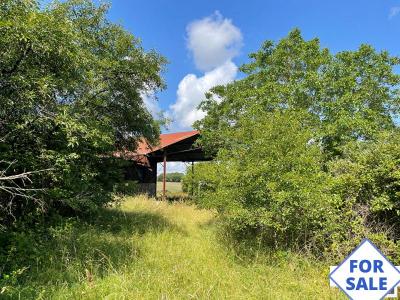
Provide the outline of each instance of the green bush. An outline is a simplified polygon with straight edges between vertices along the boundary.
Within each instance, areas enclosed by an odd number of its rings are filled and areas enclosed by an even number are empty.
[[[144,137],[151,143],[156,143],[160,132],[159,121],[154,120],[141,99],[144,92],[155,92],[165,86],[160,74],[166,59],[153,51],[145,52],[137,38],[118,25],[112,23],[106,18],[108,6],[103,4],[98,6],[88,0],[75,0],[56,2],[47,7],[34,0],[20,1],[1,1],[0,8],[0,122],[0,225],[8,226],[21,216],[30,212],[56,210],[88,210],[103,206],[112,200],[113,185],[122,178],[120,163],[111,157],[114,151],[124,149],[134,149],[138,140]]]
[[[221,214],[232,232],[239,238],[255,235],[269,245],[275,247],[303,246],[312,250],[322,250],[324,245],[323,241],[335,228],[334,218],[336,214],[333,204],[338,199],[329,193],[333,178],[322,170],[323,155],[316,143],[308,143],[312,137],[312,130],[307,125],[307,115],[292,111],[287,111],[279,114],[266,113],[260,114],[235,133],[235,138],[239,143],[232,144],[229,150],[220,150],[218,158],[222,163],[212,164],[216,171],[210,171],[205,168],[195,168],[197,183],[199,190],[197,194],[201,204],[216,208]],[[198,184],[202,181],[206,182],[204,189]],[[251,127],[251,134],[245,129]]]
[[[364,237],[368,237],[378,244],[396,261],[400,262],[400,250],[398,242],[400,235],[400,204],[400,133],[397,129],[390,132],[384,132],[375,139],[367,142],[353,142],[343,147],[343,156],[328,163],[329,171],[334,178],[334,182],[331,193],[335,193],[340,196],[341,201],[340,205],[341,215],[346,217],[341,220],[348,223],[347,229],[343,226],[341,231],[336,233],[336,243],[331,247],[334,253],[344,252],[339,248],[344,248],[348,251]]]
[[[194,125],[202,133],[201,144],[209,152],[215,155],[215,163],[196,168],[194,193],[199,204],[218,209],[227,229],[236,237],[258,239],[267,245],[280,248],[290,248],[338,259],[344,256],[364,237],[369,237],[396,260],[400,260],[397,242],[399,238],[399,130],[394,120],[400,116],[400,76],[393,72],[393,67],[399,64],[399,58],[390,56],[387,52],[376,52],[371,46],[365,45],[354,51],[345,51],[332,55],[328,49],[321,49],[317,39],[305,41],[298,30],[294,30],[288,36],[277,43],[266,41],[259,51],[250,55],[251,61],[240,68],[248,76],[225,86],[217,86],[210,91],[200,106],[208,114]],[[207,188],[201,189],[201,182],[205,182]]]
[[[114,191],[119,194],[126,195],[133,195],[137,194],[138,190],[138,183],[137,181],[125,180],[127,181],[123,181],[116,184],[115,189]]]
[[[212,191],[215,189],[216,175],[215,173],[216,169],[213,165],[217,162],[201,162],[197,163],[193,166],[194,174],[192,171],[192,166],[187,167],[185,176],[183,176],[182,181],[182,188],[183,192],[200,197],[200,195],[202,195],[208,191]],[[197,203],[204,206],[204,202],[200,203]],[[201,196],[204,199],[205,197]]]

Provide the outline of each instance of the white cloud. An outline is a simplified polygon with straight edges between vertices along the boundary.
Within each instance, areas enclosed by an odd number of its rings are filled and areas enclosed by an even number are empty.
[[[390,10],[388,17],[390,19],[391,19],[397,16],[400,12],[400,6],[395,6],[397,7],[391,7]]]
[[[242,43],[242,35],[239,29],[233,25],[230,19],[223,18],[217,10],[213,15],[190,23],[187,27],[187,35],[188,39],[187,44],[188,48],[192,52],[196,66],[200,71],[209,71],[214,68],[222,65],[237,55]]]
[[[190,129],[194,121],[201,119],[205,116],[205,112],[198,109],[198,106],[204,98],[207,91],[213,87],[219,85],[224,85],[233,81],[236,77],[238,70],[237,66],[231,60],[237,56],[242,45],[242,35],[239,29],[233,25],[232,20],[224,18],[218,11],[212,15],[203,19],[194,21],[187,26],[187,45],[193,56],[197,68],[205,73],[201,77],[194,74],[187,74],[180,82],[178,86],[176,102],[171,106],[168,115],[173,121],[172,125],[172,129],[176,130],[185,130]]]
[[[198,77],[194,74],[189,74],[184,77],[179,84],[177,92],[177,101],[172,105],[170,107],[172,114],[174,120],[181,129],[188,129],[192,125],[194,121],[201,119],[205,116],[205,112],[196,108],[204,98],[204,94],[211,88],[217,85],[222,85],[233,81],[236,76],[238,68],[233,62],[227,61],[222,65],[206,73],[202,76]]]

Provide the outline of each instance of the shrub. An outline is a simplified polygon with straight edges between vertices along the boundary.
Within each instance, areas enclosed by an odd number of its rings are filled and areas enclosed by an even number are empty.
[[[243,129],[235,132],[235,141],[228,150],[220,150],[218,157],[220,163],[213,164],[215,171],[204,168],[208,164],[196,169],[196,182],[200,191],[197,195],[203,205],[216,208],[225,220],[232,232],[239,237],[254,235],[273,247],[302,247],[320,250],[324,248],[324,240],[333,230],[335,213],[333,203],[337,200],[335,196],[329,193],[332,181],[331,176],[322,170],[323,154],[318,144],[310,142],[313,136],[311,129],[307,125],[306,115],[295,111],[288,111],[278,114],[259,114],[251,123],[251,134],[246,129],[250,124],[241,124]],[[199,186],[202,181],[207,182],[205,190]]]
[[[337,249],[344,246],[348,251],[364,237],[368,237],[382,247],[396,262],[400,261],[400,249],[397,242],[400,237],[400,209],[399,205],[400,201],[400,134],[398,130],[381,133],[375,140],[349,143],[343,149],[342,157],[329,162],[329,171],[335,179],[331,192],[339,195],[341,200],[340,207],[341,215],[348,217],[342,219],[342,223],[347,221],[348,226],[337,232],[336,241],[332,248],[334,253],[346,252]]]
[[[126,195],[134,195],[138,193],[138,185],[137,181],[126,180],[126,181],[119,182],[115,187],[115,192],[119,194]]]
[[[206,192],[215,190],[215,183],[217,179],[215,171],[218,169],[213,165],[218,162],[198,162],[193,167],[194,172],[192,172],[192,166],[187,167],[185,176],[183,176],[182,181],[182,191],[191,195],[195,195],[199,197],[205,198],[207,197],[201,196]]]
[[[113,150],[134,149],[138,139],[144,137],[151,143],[156,143],[160,132],[159,121],[154,120],[142,101],[142,93],[157,91],[165,86],[160,74],[166,59],[152,51],[146,53],[137,39],[118,25],[112,23],[106,18],[108,5],[96,5],[88,0],[74,0],[58,2],[43,8],[35,0],[19,1],[1,1],[0,8],[0,176],[0,221],[2,225],[9,224],[30,211],[66,208],[84,211],[102,206],[110,201],[114,183],[121,178],[119,164],[111,158]]]
[[[399,64],[399,58],[390,56],[387,52],[376,52],[371,46],[362,45],[355,51],[345,51],[332,55],[329,50],[320,48],[318,38],[306,42],[297,29],[277,43],[266,41],[256,53],[250,54],[251,61],[240,68],[247,75],[242,79],[226,85],[213,87],[199,107],[206,112],[206,116],[194,125],[202,134],[200,142],[205,149],[216,156],[216,163],[212,165],[214,170],[201,170],[196,176],[197,189],[203,179],[210,188],[196,193],[199,203],[216,208],[225,222],[227,228],[240,238],[258,238],[269,246],[310,250],[315,254],[332,255],[336,258],[344,255],[364,237],[370,237],[390,253],[396,253],[398,236],[399,158],[399,147],[398,128],[394,120],[400,116],[400,76],[393,72],[393,67]]]

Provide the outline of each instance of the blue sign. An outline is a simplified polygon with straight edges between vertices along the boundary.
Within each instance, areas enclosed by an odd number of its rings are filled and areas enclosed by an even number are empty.
[[[382,299],[392,294],[400,282],[400,272],[381,252],[370,240],[364,239],[358,247],[337,267],[331,267],[330,279],[333,284],[341,289],[350,299],[357,300],[377,300]]]

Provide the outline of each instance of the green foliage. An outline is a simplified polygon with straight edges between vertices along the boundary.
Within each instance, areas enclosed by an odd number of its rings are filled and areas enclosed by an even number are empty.
[[[138,193],[138,189],[139,190],[137,181],[127,180],[125,180],[120,182],[115,185],[115,191],[117,194],[126,195],[135,195]]]
[[[328,168],[335,180],[331,192],[339,195],[341,200],[338,204],[342,212],[342,226],[335,234],[336,243],[331,246],[334,253],[341,252],[340,248],[347,247],[346,251],[351,250],[362,236],[367,236],[384,247],[393,260],[399,261],[400,253],[396,242],[399,240],[400,202],[400,179],[399,174],[400,156],[400,134],[397,128],[396,130],[382,133],[374,141],[356,142],[349,143],[343,150],[343,156],[328,163]]]
[[[183,173],[177,172],[173,172],[171,173],[167,173],[166,176],[166,181],[169,182],[181,182],[182,178],[184,175]],[[159,174],[157,177],[157,181],[163,181],[163,174]]]
[[[176,299],[184,299],[191,297],[202,299],[325,299],[345,299],[337,289],[331,289],[326,283],[328,271],[325,264],[316,262],[289,252],[263,252],[257,245],[251,248],[247,245],[241,249],[240,245],[231,244],[225,237],[219,233],[214,213],[179,202],[170,203],[137,197],[124,199],[120,207],[100,210],[89,218],[58,218],[44,224],[37,224],[18,233],[19,243],[31,247],[11,250],[8,263],[19,270],[0,278],[0,299],[157,299],[161,298]],[[14,245],[7,245],[7,249],[11,249]]]
[[[314,143],[309,143],[313,136],[310,123],[306,114],[290,110],[279,113],[270,113],[258,114],[255,118],[243,120],[239,129],[235,130],[229,150],[220,150],[218,154],[219,163],[215,165],[216,171],[206,173],[204,188],[200,193],[201,203],[205,203],[209,207],[216,207],[235,234],[242,237],[248,234],[255,234],[265,242],[272,246],[288,247],[295,244],[302,245],[309,244],[314,247],[320,247],[319,241],[325,238],[319,234],[323,230],[327,232],[332,230],[332,221],[329,217],[335,213],[332,204],[336,199],[329,194],[331,177],[322,170],[321,164],[323,156],[318,145]],[[252,128],[251,133],[246,129]],[[199,176],[203,175],[200,169]]]
[[[337,188],[342,198],[347,199],[355,204],[365,206],[369,213],[376,214],[376,217],[382,217],[395,224],[400,221],[400,172],[399,168],[400,162],[400,133],[398,129],[391,132],[384,132],[375,141],[368,141],[361,143],[354,142],[347,145],[344,149],[342,158],[330,162],[329,169],[335,175]]]
[[[321,49],[317,38],[306,42],[297,29],[276,44],[270,41],[265,42],[259,51],[250,55],[252,61],[240,68],[248,76],[225,86],[219,86],[212,89],[200,107],[207,112],[207,117],[197,123],[196,127],[202,129],[203,143],[211,153],[220,147],[228,148],[230,143],[228,132],[233,131],[241,120],[263,112],[272,112],[290,109],[307,111],[315,122],[315,139],[321,142],[324,150],[333,155],[337,154],[340,146],[351,140],[371,138],[382,130],[395,127],[392,119],[399,116],[399,92],[400,76],[393,72],[393,67],[399,64],[399,58],[390,56],[387,52],[377,53],[371,46],[363,45],[356,51],[344,51],[332,56],[327,49]]]
[[[240,67],[247,77],[224,86],[217,86],[209,92],[200,107],[208,114],[194,126],[202,132],[201,142],[207,151],[216,155],[216,162],[198,170],[196,176],[195,193],[200,204],[216,208],[230,230],[238,237],[256,237],[271,246],[307,250],[318,254],[330,252],[340,257],[362,238],[368,236],[394,254],[397,246],[392,241],[398,239],[398,171],[399,167],[398,148],[398,131],[394,120],[399,117],[400,101],[399,93],[400,76],[394,73],[393,67],[399,64],[399,58],[390,56],[386,51],[378,53],[371,46],[361,45],[356,51],[345,51],[333,55],[326,49],[321,49],[317,38],[306,42],[297,29],[277,43],[266,41],[259,51],[250,55],[251,62]],[[206,182],[207,189],[200,189],[200,182]]]
[[[154,51],[145,52],[137,39],[118,25],[112,23],[106,18],[107,5],[96,6],[90,0],[73,0],[54,3],[42,9],[37,1],[6,0],[0,3],[0,171],[5,170],[3,176],[10,176],[28,171],[39,171],[28,176],[28,178],[11,181],[9,185],[0,185],[0,219],[2,223],[8,223],[25,212],[53,208],[68,207],[78,210],[92,209],[110,202],[114,182],[120,179],[119,163],[110,157],[113,151],[124,148],[133,149],[138,139],[144,137],[152,143],[156,143],[160,132],[160,121],[154,120],[142,101],[142,94],[157,91],[165,86],[160,76],[166,60]]]
[[[191,166],[187,167],[185,176],[182,179],[182,188],[183,192],[197,196],[193,199],[202,198],[204,201],[198,202],[197,204],[204,207],[208,207],[205,202],[209,198],[204,195],[209,191],[215,191],[215,184],[218,178],[217,169],[214,165],[217,162],[201,162],[194,164],[193,171]]]

